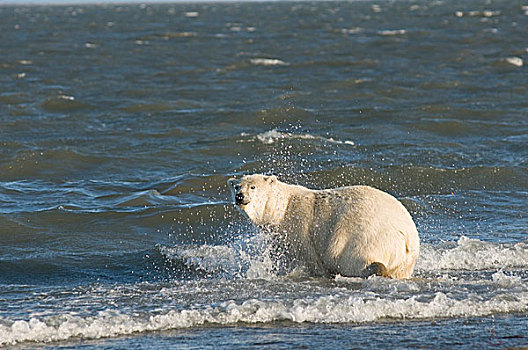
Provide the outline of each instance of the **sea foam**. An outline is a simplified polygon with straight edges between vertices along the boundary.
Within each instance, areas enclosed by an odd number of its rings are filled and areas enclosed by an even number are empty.
[[[403,35],[407,33],[408,32],[404,29],[399,29],[395,30],[384,30],[378,31],[378,34],[384,36],[390,36]]]
[[[442,243],[437,245],[423,244],[415,275],[411,280],[393,280],[377,277],[366,279],[337,277],[333,280],[313,282],[309,279],[304,282],[288,276],[277,276],[270,272],[262,234],[243,238],[243,242],[221,245],[198,245],[167,247],[158,247],[165,259],[176,259],[191,267],[213,273],[222,272],[221,281],[236,279],[238,288],[248,288],[247,293],[235,293],[237,300],[225,300],[222,283],[216,286],[215,280],[180,282],[173,284],[152,285],[132,287],[133,293],[148,293],[149,300],[175,300],[149,308],[142,304],[141,312],[122,310],[109,299],[107,308],[92,314],[83,314],[70,310],[52,315],[29,314],[27,319],[0,317],[0,346],[26,342],[51,342],[72,339],[98,339],[145,332],[190,328],[206,324],[219,325],[232,325],[240,323],[267,323],[279,321],[321,323],[363,323],[392,320],[429,320],[439,318],[468,317],[482,317],[502,313],[525,312],[528,306],[528,288],[523,271],[528,267],[528,243],[522,242],[509,244],[493,243],[462,237],[458,241]],[[207,289],[210,297],[178,305],[178,295],[202,290]],[[447,270],[452,277],[430,277],[430,272],[445,273]],[[456,272],[461,270],[472,270],[471,277]],[[102,294],[109,298],[114,293],[110,290]],[[251,293],[252,289],[265,291],[261,293]],[[291,292],[291,285],[296,286],[295,294]],[[492,269],[493,273],[479,271]],[[513,271],[505,272],[509,268]]]
[[[517,67],[521,67],[525,64],[524,63],[522,59],[523,58],[517,57],[509,57],[505,59],[506,62]]]
[[[427,298],[415,296],[403,299],[396,299],[357,295],[327,295],[318,297],[287,300],[274,300],[250,299],[242,302],[228,301],[213,305],[204,305],[182,310],[166,310],[157,313],[137,314],[128,314],[113,310],[103,311],[93,316],[83,317],[72,314],[68,314],[46,317],[33,317],[28,320],[12,321],[0,318],[0,345],[16,344],[23,342],[50,342],[74,338],[95,339],[120,336],[134,333],[187,328],[206,324],[227,325],[241,323],[266,323],[280,321],[322,323],[362,323],[383,320],[400,320],[407,319],[420,320],[453,317],[474,317],[491,315],[496,313],[523,312],[528,304],[528,294],[527,290],[514,295],[503,293],[487,299],[474,295],[470,298],[459,300],[440,291]]]
[[[250,63],[254,65],[267,66],[287,66],[290,64],[282,60],[274,58],[252,58],[254,59],[250,59]]]
[[[462,236],[458,241],[441,243],[437,245],[423,244],[415,268],[415,276],[419,277],[424,274],[435,273],[470,271],[475,272],[489,270],[503,271],[505,269],[528,269],[528,242],[508,243],[497,243],[487,242]],[[230,245],[191,245],[170,247],[160,246],[160,251],[166,259],[175,259],[180,261],[188,267],[210,273],[224,272],[233,277],[244,278],[277,278],[271,271],[273,264],[269,259],[270,247],[266,245],[266,239],[264,234],[258,234],[254,236],[245,238],[243,243],[234,243]]]
[[[291,139],[308,140],[313,140],[326,142],[336,144],[356,145],[353,141],[349,140],[338,140],[331,137],[326,138],[321,136],[317,136],[307,133],[302,134],[287,132],[283,132],[276,129],[274,129],[258,134],[252,138],[257,140],[264,144],[272,144],[278,141],[283,140]],[[243,133],[242,136],[248,136],[248,134]]]
[[[528,242],[522,242],[506,244],[486,242],[462,236],[456,243],[450,242],[436,246],[430,245],[422,245],[419,259],[417,261],[416,270],[424,272],[454,270],[475,271],[496,269],[528,267]]]

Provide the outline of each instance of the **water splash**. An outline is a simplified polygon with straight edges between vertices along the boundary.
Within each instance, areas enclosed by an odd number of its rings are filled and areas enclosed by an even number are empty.
[[[203,273],[207,276],[216,278],[221,277],[231,279],[272,279],[277,277],[274,266],[275,263],[272,257],[271,247],[268,243],[268,238],[262,233],[257,234],[243,235],[233,242],[228,244],[218,245],[177,245],[172,247],[164,246],[159,246],[159,250],[163,258],[169,261],[180,263],[189,269],[198,273]]]

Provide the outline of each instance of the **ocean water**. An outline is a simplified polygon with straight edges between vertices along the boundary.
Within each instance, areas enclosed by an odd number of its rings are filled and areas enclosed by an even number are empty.
[[[225,348],[506,348],[528,346],[528,23],[528,4],[521,1],[415,1],[204,3],[45,6],[2,6],[0,15],[0,347],[16,349]],[[307,277],[301,270],[274,272],[265,237],[232,206],[226,182],[231,176],[253,173],[276,173],[281,180],[318,189],[355,184],[373,185],[398,197],[410,211],[419,229],[422,247],[413,279],[405,280]]]

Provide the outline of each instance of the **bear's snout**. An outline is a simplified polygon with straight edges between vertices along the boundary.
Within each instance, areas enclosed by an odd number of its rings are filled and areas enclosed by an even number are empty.
[[[241,192],[239,192],[235,194],[235,201],[237,205],[245,205],[249,203],[249,201],[247,197]]]

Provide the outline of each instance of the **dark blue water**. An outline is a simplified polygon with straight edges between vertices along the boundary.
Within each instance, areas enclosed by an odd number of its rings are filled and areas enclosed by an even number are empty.
[[[198,3],[0,7],[0,346],[19,348],[121,348],[125,347],[270,348],[446,348],[487,348],[527,346],[528,272],[528,69],[528,8],[518,1],[463,1]],[[226,180],[232,176],[254,172],[276,173],[282,181],[320,188],[357,184],[373,185],[398,197],[410,211],[418,226],[422,247],[413,279],[407,280],[337,278],[315,279],[298,272],[280,275],[273,271],[266,239],[231,205]]]

